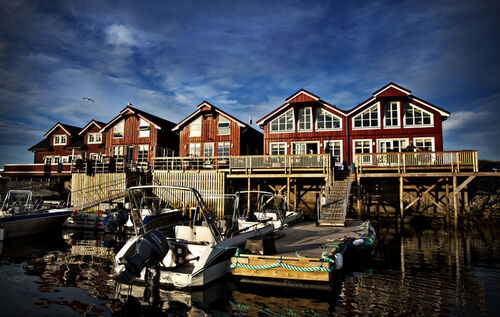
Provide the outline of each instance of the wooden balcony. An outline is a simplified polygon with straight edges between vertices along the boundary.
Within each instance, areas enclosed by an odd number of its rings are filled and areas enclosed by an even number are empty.
[[[400,173],[417,172],[421,172],[425,170],[439,170],[453,173],[457,173],[466,171],[478,173],[478,156],[477,151],[443,151],[441,152],[400,152],[355,154],[355,162],[356,170],[358,174],[375,172],[380,171],[390,171]]]

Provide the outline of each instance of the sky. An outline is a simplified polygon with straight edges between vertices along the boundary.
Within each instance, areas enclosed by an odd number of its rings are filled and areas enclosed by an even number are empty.
[[[0,0],[0,116],[0,167],[7,163],[32,163],[34,155],[27,149],[43,139],[46,132],[57,122],[83,127],[92,119],[109,123],[129,102],[135,107],[176,123],[189,116],[204,99],[245,122],[254,122],[284,103],[286,98],[302,88],[347,111],[370,97],[374,92],[391,81],[410,90],[412,94],[450,112],[450,117],[443,124],[444,150],[478,149],[480,159],[500,160],[500,40],[499,1],[286,1],[237,1],[173,1],[98,1],[72,1]],[[96,102],[85,101],[83,97],[89,97]]]

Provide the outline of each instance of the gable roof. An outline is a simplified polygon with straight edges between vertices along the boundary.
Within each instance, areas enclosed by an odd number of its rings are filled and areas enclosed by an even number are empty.
[[[46,138],[34,145],[27,150],[32,151],[38,151],[49,150],[51,147],[51,142],[50,138]]]
[[[128,112],[130,112],[137,115],[144,120],[158,129],[164,128],[169,129],[175,125],[175,124],[169,121],[151,114],[136,108],[129,106],[127,106],[113,119],[107,124],[101,128],[100,133],[108,129],[116,123],[121,118]]]
[[[67,124],[63,124],[63,123],[58,122],[43,136],[47,137],[58,127],[59,127],[65,131],[70,136],[79,133],[77,132],[81,129],[80,127],[72,126]]]
[[[364,101],[352,109],[346,114],[349,116],[358,111],[368,104],[380,97],[397,96],[407,96],[412,100],[416,101],[436,111],[446,118],[451,114],[449,112],[410,94],[412,92],[407,89],[392,82],[391,82],[386,85],[373,93],[373,96]]]
[[[207,109],[212,110],[218,113],[225,118],[234,122],[239,126],[242,127],[248,127],[253,129],[252,127],[245,123],[230,115],[206,101],[204,101],[197,106],[198,110],[197,110],[180,122],[174,127],[173,126],[172,131],[176,131],[199,115],[200,115],[203,110],[204,112],[204,108],[209,108]]]
[[[346,115],[344,111],[320,99],[320,97],[313,94],[304,89],[300,89],[300,90],[293,94],[289,97],[284,100],[287,102],[280,106],[273,111],[262,118],[255,123],[258,125],[262,125],[264,124],[276,115],[283,111],[287,108],[293,103],[304,102],[317,102],[324,106],[333,112],[335,112],[340,115],[345,117]]]
[[[95,125],[100,129],[106,125],[105,123],[98,121],[97,121],[94,119],[92,119],[84,128],[80,130],[78,134],[81,135],[93,125]]]

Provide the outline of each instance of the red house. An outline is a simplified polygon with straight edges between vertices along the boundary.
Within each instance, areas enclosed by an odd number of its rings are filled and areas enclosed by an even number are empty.
[[[82,155],[81,150],[75,150],[81,140],[80,136],[78,134],[81,128],[58,122],[44,135],[45,139],[28,149],[34,152],[34,163],[42,163],[48,165],[57,165],[59,162],[64,163],[70,163],[73,155]]]
[[[291,96],[287,98],[285,103],[258,121],[256,123],[264,128],[264,153],[273,155],[296,154],[318,154],[328,152],[332,153],[336,165],[342,164],[342,162],[347,160],[347,155],[345,149],[347,145],[347,117],[345,112],[330,104],[322,100],[317,96],[303,89],[302,89]]]
[[[223,156],[254,155],[262,153],[262,133],[254,129],[249,125],[239,120],[205,101],[197,106],[197,110],[179,123],[172,130],[180,134],[179,153],[180,156]]]
[[[349,126],[348,132],[351,149],[349,153],[349,160],[353,161],[354,153],[400,152],[406,148],[411,140],[418,149],[429,151],[443,151],[442,130],[442,122],[447,119],[450,113],[432,104],[412,95],[411,91],[391,82],[375,92],[372,96],[348,112]]]
[[[82,158],[89,158],[94,160],[101,161],[105,154],[105,137],[103,137],[103,133],[99,131],[107,124],[95,120],[91,120],[84,128],[80,130],[78,134],[80,138],[79,144],[76,144],[80,150],[83,154]]]
[[[161,156],[172,156],[176,151],[178,147],[178,136],[170,130],[176,125],[171,122],[130,106],[128,106],[118,115],[102,128],[98,131],[105,134],[105,150],[106,156],[120,157],[124,157],[127,163],[141,165],[150,164],[153,158]]]

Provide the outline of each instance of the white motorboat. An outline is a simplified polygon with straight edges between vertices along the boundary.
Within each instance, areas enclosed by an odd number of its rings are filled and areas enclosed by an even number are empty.
[[[0,210],[0,241],[6,239],[19,237],[54,230],[60,229],[63,223],[72,213],[71,208],[57,208],[57,206],[51,206],[44,205],[42,200],[33,201],[33,196],[31,191],[27,190],[10,190],[7,194]]]
[[[247,239],[261,237],[270,234],[274,231],[274,226],[270,223],[258,229],[256,224],[252,225],[255,230],[231,230],[231,218],[217,219],[216,214],[210,213],[200,193],[192,188],[173,186],[157,186],[166,192],[161,197],[169,200],[170,205],[191,213],[191,219],[187,224],[176,225],[172,237],[168,237],[168,231],[163,228],[158,228],[130,239],[117,254],[115,258],[116,269],[118,274],[116,280],[121,283],[130,284],[137,280],[146,280],[153,277],[161,284],[183,289],[201,287],[214,281],[229,273],[229,263],[237,248],[243,247]],[[178,203],[184,203],[183,207]],[[131,215],[137,215],[133,211]]]

